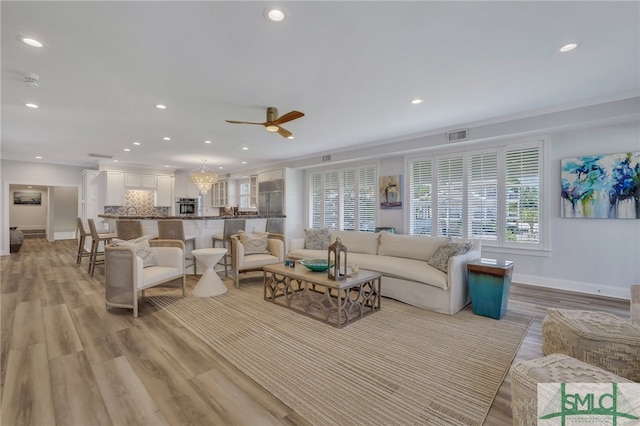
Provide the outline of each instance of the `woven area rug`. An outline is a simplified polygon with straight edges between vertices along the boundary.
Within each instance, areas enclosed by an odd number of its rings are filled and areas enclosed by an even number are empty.
[[[212,298],[179,297],[165,295],[148,297],[151,301],[162,308],[242,371],[311,423],[317,425],[457,425],[481,425],[533,318],[509,314],[500,321],[475,315],[468,308],[453,316],[435,313],[383,298],[382,310],[339,329],[263,300],[262,284],[248,281],[239,290],[230,285],[228,294]]]

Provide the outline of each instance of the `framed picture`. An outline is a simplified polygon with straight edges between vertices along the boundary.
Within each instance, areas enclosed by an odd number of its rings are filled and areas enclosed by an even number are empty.
[[[395,175],[391,176],[381,176],[379,189],[380,209],[398,209],[402,208],[402,175]]]
[[[13,199],[14,205],[41,205],[42,199],[42,192],[19,192],[17,191],[13,193]]]
[[[561,160],[561,217],[570,218],[579,218],[640,219],[640,151],[615,154],[598,155],[570,158]]]

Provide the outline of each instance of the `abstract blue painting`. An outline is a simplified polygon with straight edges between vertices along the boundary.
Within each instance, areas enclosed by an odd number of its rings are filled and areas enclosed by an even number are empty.
[[[640,219],[640,151],[615,154],[598,155],[570,158],[561,160],[561,217],[574,218],[589,218]]]

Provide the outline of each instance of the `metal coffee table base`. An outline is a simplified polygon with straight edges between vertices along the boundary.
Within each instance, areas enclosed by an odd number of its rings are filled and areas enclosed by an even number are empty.
[[[335,327],[340,328],[350,323],[380,310],[380,302],[381,274],[363,270],[344,281],[332,281],[328,279],[326,273],[309,271],[304,266],[297,264],[295,268],[289,268],[282,265],[271,265],[264,268],[264,299],[297,312],[322,321]]]

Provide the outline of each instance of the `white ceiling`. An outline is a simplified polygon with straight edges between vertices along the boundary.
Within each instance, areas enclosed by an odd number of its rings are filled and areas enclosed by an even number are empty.
[[[2,35],[2,159],[32,161],[39,154],[44,162],[92,167],[98,164],[88,153],[111,155],[123,166],[171,167],[190,171],[206,160],[209,167],[235,172],[296,158],[321,155],[368,143],[378,143],[479,121],[549,109],[638,96],[640,89],[640,2],[628,2],[477,2],[280,2],[288,16],[284,22],[267,22],[262,13],[273,2],[1,2]],[[264,121],[267,107],[276,106],[281,114],[296,109],[307,115],[284,126],[296,136],[290,141],[259,126],[226,124],[225,119]],[[18,35],[31,36],[45,43],[40,50],[17,41]],[[28,72],[40,75],[40,88],[31,88],[22,81]],[[580,44],[574,51],[562,54],[557,49],[570,41]],[[426,101],[416,107],[408,102],[416,96]],[[157,102],[169,105],[165,112],[155,109]],[[24,107],[28,101],[41,106],[36,110]]]

